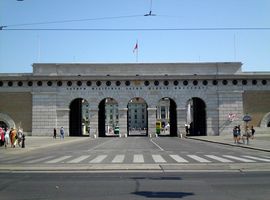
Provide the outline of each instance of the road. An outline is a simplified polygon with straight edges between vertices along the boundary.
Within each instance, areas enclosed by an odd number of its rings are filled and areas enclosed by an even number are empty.
[[[113,199],[117,200],[158,199],[171,200],[175,199],[198,200],[248,200],[268,200],[270,195],[270,172],[253,172],[243,173],[239,172],[229,173],[152,173],[76,173],[49,173],[0,173],[0,200],[48,199],[78,199],[82,200],[86,199],[101,200]]]
[[[3,152],[0,157],[0,170],[7,170],[60,170],[64,171],[73,170],[89,171],[94,170],[120,170],[151,170],[158,171],[213,170],[244,170],[261,171],[270,169],[270,153],[210,143],[185,139],[166,137],[157,138],[139,137],[131,137],[127,138],[103,138],[93,139],[87,138],[78,142],[54,146],[47,148],[42,148],[20,154],[6,154]]]

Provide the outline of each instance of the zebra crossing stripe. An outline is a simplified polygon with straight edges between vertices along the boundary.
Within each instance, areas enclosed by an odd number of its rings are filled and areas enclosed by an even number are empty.
[[[49,164],[54,163],[55,163],[63,161],[72,157],[73,156],[63,156],[59,158],[58,158],[45,162],[46,163],[51,163]]]
[[[199,162],[203,163],[207,163],[212,162],[196,155],[186,155],[189,157]]]
[[[240,161],[245,162],[256,162],[256,161],[248,159],[238,157],[229,155],[223,155],[223,157],[229,158]]]
[[[112,161],[112,163],[123,163],[125,156],[123,155],[116,155]]]
[[[218,161],[225,163],[229,163],[233,162],[233,161],[223,158],[213,155],[205,155],[205,156]]]
[[[244,157],[252,159],[261,161],[270,162],[270,159],[262,158],[260,158],[252,156],[242,156]]]
[[[89,162],[90,163],[99,163],[103,161],[108,155],[100,155],[98,156]]]
[[[157,163],[166,163],[166,159],[165,161],[164,158],[160,155],[152,155],[153,160]]]
[[[176,161],[176,162],[181,163],[188,163],[188,161],[178,155],[170,155],[170,157]]]
[[[144,163],[144,158],[142,154],[135,154],[133,158],[133,162],[136,163]]]
[[[69,161],[66,163],[78,163],[90,157],[90,155],[83,155],[79,157]]]
[[[53,157],[54,156],[49,156],[45,157],[32,160],[26,162],[24,163],[31,164],[36,163],[47,160]]]

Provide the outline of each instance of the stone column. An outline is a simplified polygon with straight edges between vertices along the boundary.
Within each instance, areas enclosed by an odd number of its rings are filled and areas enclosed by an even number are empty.
[[[156,135],[156,116],[157,108],[147,108],[148,112],[148,133],[149,137],[155,137]]]
[[[186,119],[186,112],[187,112],[186,108],[177,108],[177,127],[178,131],[177,135],[180,137],[182,133],[182,136],[186,135],[185,127]]]
[[[99,133],[98,135],[98,109],[94,108],[90,108],[92,109],[89,109],[90,123],[90,137],[94,138],[98,137]]]
[[[207,135],[219,135],[219,110],[216,108],[208,108],[206,112],[207,114],[206,123],[206,127]],[[223,128],[225,128],[222,126],[226,124],[224,124],[220,127]]]
[[[58,133],[59,135],[59,131],[61,127],[63,127],[65,132],[65,136],[69,136],[69,115],[70,109],[68,108],[57,108],[56,113],[57,111],[57,121],[56,119]]]
[[[119,118],[119,132],[120,130],[119,134],[121,134],[118,136],[122,137],[126,137],[127,135],[127,114],[128,108],[118,108]]]

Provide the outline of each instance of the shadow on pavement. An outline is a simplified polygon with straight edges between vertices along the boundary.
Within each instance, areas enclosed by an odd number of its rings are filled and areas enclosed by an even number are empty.
[[[182,198],[188,196],[194,195],[194,193],[184,192],[160,192],[144,191],[141,191],[132,193],[133,194],[146,197],[149,198]]]

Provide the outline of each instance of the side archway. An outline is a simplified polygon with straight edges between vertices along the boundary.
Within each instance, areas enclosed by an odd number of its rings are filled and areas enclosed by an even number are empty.
[[[261,121],[260,126],[261,127],[265,127],[263,128],[270,127],[270,112],[266,114],[265,114]]]
[[[194,98],[189,99],[187,103],[187,119],[186,119],[188,127],[188,134],[192,136],[205,136],[207,135],[206,122],[206,106],[205,102],[201,99],[197,97],[192,97]]]
[[[0,113],[0,126],[4,128],[10,128],[8,129],[12,128],[16,128],[16,125],[14,121],[9,115],[2,113]]]
[[[70,136],[89,136],[90,129],[89,112],[89,104],[86,99],[80,98],[76,98],[70,103],[69,124],[69,132]]]

